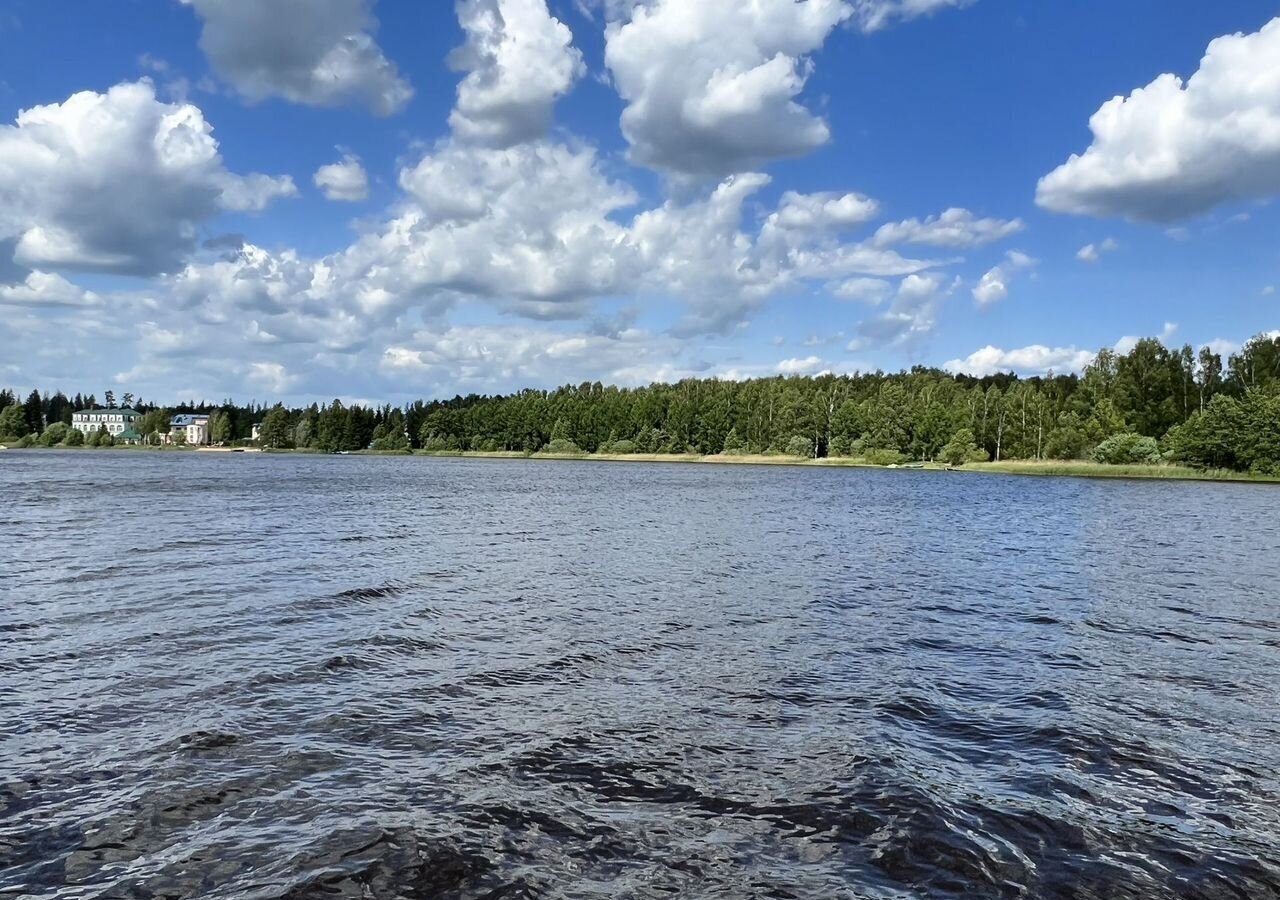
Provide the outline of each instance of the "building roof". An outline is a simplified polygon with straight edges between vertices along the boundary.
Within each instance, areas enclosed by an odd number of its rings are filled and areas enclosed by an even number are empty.
[[[115,440],[135,440],[139,441],[142,440],[142,435],[136,430],[132,428],[129,428],[113,436]]]
[[[142,414],[131,408],[96,408],[92,409],[74,411],[74,415],[94,415],[119,414],[139,417]]]
[[[170,422],[170,427],[186,427],[193,424],[206,424],[209,420],[209,416],[202,414],[180,414],[173,417]]]

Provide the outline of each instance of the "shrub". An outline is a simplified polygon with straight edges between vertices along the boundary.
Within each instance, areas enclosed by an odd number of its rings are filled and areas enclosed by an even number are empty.
[[[67,431],[64,441],[65,446],[72,447],[79,447],[84,445],[85,441],[85,437],[82,431],[72,428]]]
[[[67,425],[61,422],[55,422],[46,429],[40,436],[38,442],[42,447],[51,447],[62,442],[66,439],[69,428]]]
[[[1120,465],[1131,464],[1158,464],[1161,460],[1160,448],[1156,440],[1131,432],[1116,435],[1106,439],[1096,447],[1093,454],[1094,460],[1100,463]]]
[[[17,443],[18,448],[30,448],[36,445],[37,441],[37,437],[34,433],[29,433],[22,436]]]
[[[448,452],[457,450],[456,442],[449,438],[436,436],[432,436],[423,441],[422,446],[423,450],[429,452]]]
[[[607,451],[612,454],[625,455],[633,454],[637,452],[636,444],[631,440],[617,440],[608,446]]]
[[[848,457],[852,455],[851,448],[852,441],[846,436],[840,435],[831,439],[829,446],[829,455],[833,457]]]
[[[563,438],[558,438],[550,441],[543,449],[543,453],[562,455],[573,455],[582,453],[581,449],[573,441]]]
[[[798,435],[792,437],[787,443],[785,449],[786,454],[792,456],[809,458],[813,456],[813,443],[808,438]]]
[[[884,449],[877,449],[879,448],[865,451],[864,459],[870,464],[880,466],[886,466],[899,464],[905,461],[905,457],[898,450]]]

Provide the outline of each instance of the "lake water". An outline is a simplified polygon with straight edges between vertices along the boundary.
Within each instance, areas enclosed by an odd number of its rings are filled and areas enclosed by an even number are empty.
[[[1280,898],[1280,490],[1251,485],[1034,479],[924,472],[387,458],[6,451],[0,454],[0,898],[914,898],[919,897]]]

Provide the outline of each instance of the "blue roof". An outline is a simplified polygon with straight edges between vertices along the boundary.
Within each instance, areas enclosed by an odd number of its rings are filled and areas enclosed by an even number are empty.
[[[186,427],[192,424],[207,421],[209,416],[201,414],[183,414],[172,417],[170,424],[171,427]]]

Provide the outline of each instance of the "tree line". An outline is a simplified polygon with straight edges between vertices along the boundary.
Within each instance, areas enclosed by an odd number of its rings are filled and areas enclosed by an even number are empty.
[[[588,383],[495,396],[475,395],[376,407],[333,402],[302,407],[190,403],[164,408],[126,397],[143,416],[138,430],[150,437],[167,430],[169,417],[178,412],[209,413],[215,443],[245,442],[257,424],[264,448],[326,451],[386,450],[705,454],[783,453],[811,457],[857,457],[883,463],[916,460],[1092,459],[1120,463],[1177,461],[1191,465],[1280,474],[1280,337],[1262,335],[1250,341],[1226,361],[1210,348],[1169,348],[1157,339],[1140,340],[1126,353],[1104,349],[1081,374],[1020,378],[1011,373],[979,378],[920,367],[896,373],[778,377],[739,381],[696,379],[632,389]],[[0,440],[43,442],[55,423],[69,424],[73,410],[95,406],[95,397],[30,394],[23,402],[9,390],[0,392]]]

